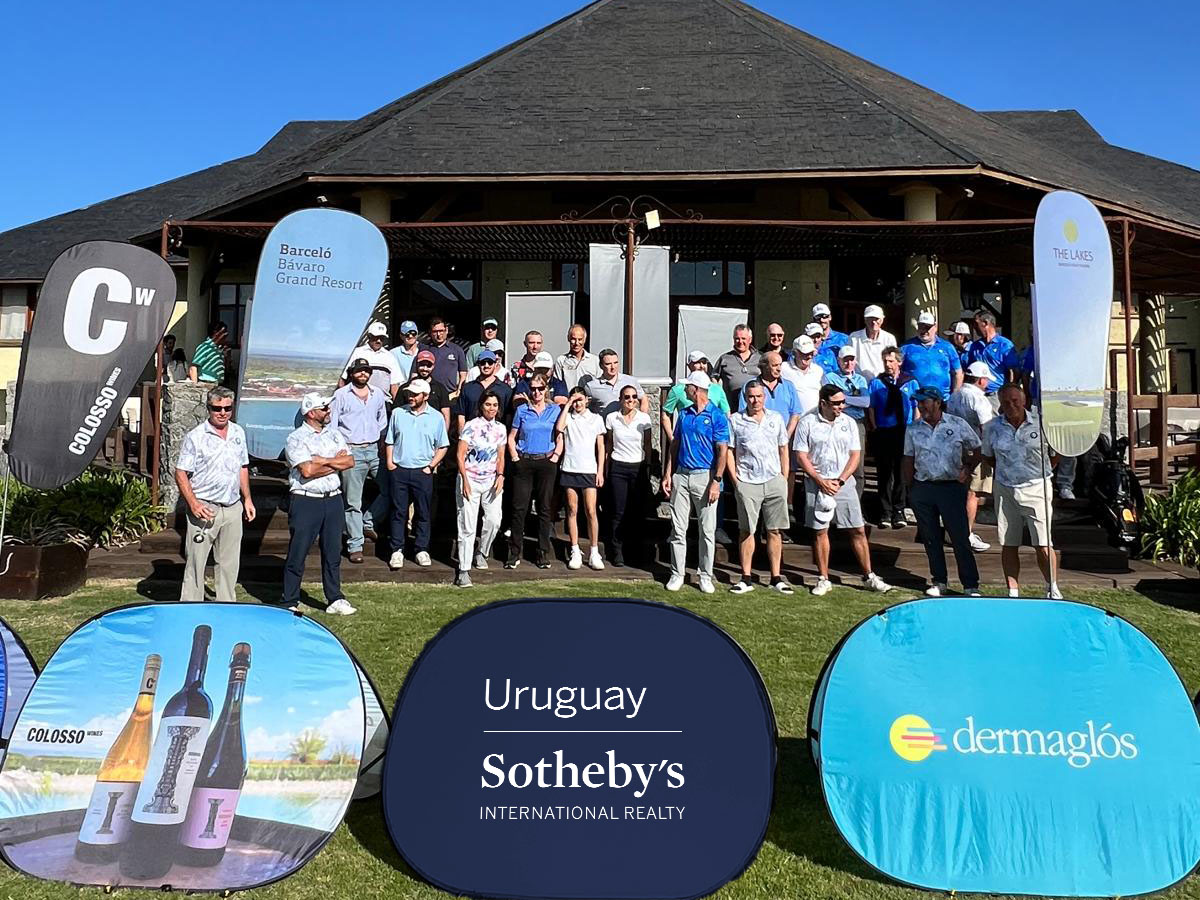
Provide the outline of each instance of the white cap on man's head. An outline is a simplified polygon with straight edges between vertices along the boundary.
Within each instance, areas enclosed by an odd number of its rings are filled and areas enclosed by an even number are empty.
[[[981,360],[977,360],[969,365],[966,370],[966,374],[972,377],[979,378],[985,378],[992,379],[994,376],[991,370],[987,364]]]
[[[426,379],[416,378],[410,381],[405,387],[406,391],[411,394],[429,394],[431,390],[430,384]]]
[[[857,356],[853,346],[848,344],[841,347],[838,353],[838,359],[854,358]]]
[[[532,366],[535,370],[542,368],[549,369],[553,368],[554,362],[553,358],[550,353],[541,350],[534,358]]]
[[[812,322],[805,326],[805,335],[810,336],[823,335],[824,331],[818,323]]]
[[[485,349],[495,352],[504,352],[504,343],[498,339],[492,339],[485,343]]]
[[[826,303],[816,303],[812,308],[812,316],[815,318],[821,316],[831,315],[831,309]]]
[[[882,320],[884,317],[884,310],[878,305],[869,305],[864,311],[863,315],[865,319],[873,318]]]
[[[928,310],[920,313],[917,319],[918,326],[931,325],[936,325],[937,319],[934,313]]]
[[[313,410],[326,407],[331,403],[332,397],[315,391],[307,393],[301,398],[300,407],[301,416],[305,416]]]
[[[712,381],[705,372],[696,371],[689,374],[684,383],[706,391],[710,388]]]
[[[800,354],[815,353],[815,345],[810,337],[802,335],[793,340],[793,349]]]
[[[372,321],[367,329],[367,335],[373,337],[386,337],[388,333],[387,327],[381,322],[377,321]]]
[[[688,364],[693,364],[700,361],[708,362],[708,356],[703,350],[695,349],[688,353],[687,360]]]
[[[953,328],[944,331],[943,334],[950,335],[960,334],[969,336],[971,334],[969,325],[965,322],[960,320],[956,322]]]

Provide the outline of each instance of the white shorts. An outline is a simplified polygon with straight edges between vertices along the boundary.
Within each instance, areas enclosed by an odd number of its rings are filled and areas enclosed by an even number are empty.
[[[1012,488],[997,481],[993,484],[996,503],[999,538],[1003,547],[1021,546],[1024,528],[1028,526],[1033,546],[1049,546],[1049,518],[1046,498],[1054,495],[1048,478],[1044,484],[1041,479]]]

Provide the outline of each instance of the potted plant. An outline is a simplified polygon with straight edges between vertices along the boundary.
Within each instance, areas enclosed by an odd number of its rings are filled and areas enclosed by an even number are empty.
[[[165,507],[151,504],[149,486],[144,480],[121,473],[91,469],[68,484],[50,491],[39,491],[16,484],[12,485],[3,548],[0,552],[0,598],[32,600],[71,593],[85,583],[88,554],[94,548],[120,547],[164,526]]]

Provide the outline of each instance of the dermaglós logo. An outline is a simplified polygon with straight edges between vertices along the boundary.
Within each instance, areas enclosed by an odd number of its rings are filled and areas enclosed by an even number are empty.
[[[900,758],[910,762],[919,762],[924,760],[936,751],[946,751],[947,747],[941,738],[945,730],[932,728],[924,718],[913,714],[907,714],[899,717],[893,722],[889,731],[889,737],[892,748]]]

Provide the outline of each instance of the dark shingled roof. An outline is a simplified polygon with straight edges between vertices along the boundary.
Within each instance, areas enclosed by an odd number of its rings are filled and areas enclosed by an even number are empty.
[[[188,213],[195,217],[235,205],[246,197],[306,175],[525,175],[791,172],[980,166],[1200,227],[1200,204],[1149,188],[1137,180],[1150,166],[1131,173],[1063,154],[1053,135],[1033,136],[1023,122],[982,114],[829,44],[736,0],[599,0],[580,11],[376,111],[210,197]]]
[[[0,280],[40,281],[56,257],[68,247],[85,240],[125,240],[154,231],[165,219],[174,217],[234,182],[239,182],[272,160],[295,152],[318,138],[342,127],[346,123],[337,121],[323,122],[299,121],[289,123],[256,153],[83,208],[0,233]]]

